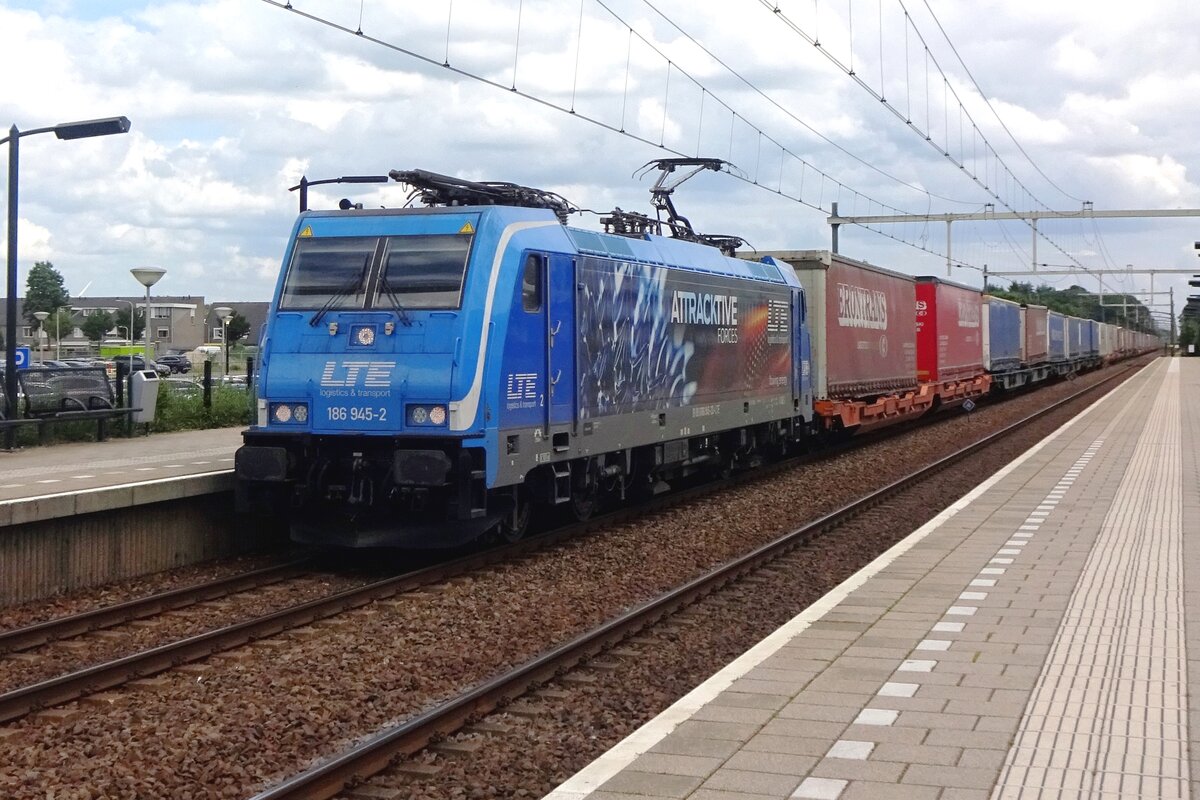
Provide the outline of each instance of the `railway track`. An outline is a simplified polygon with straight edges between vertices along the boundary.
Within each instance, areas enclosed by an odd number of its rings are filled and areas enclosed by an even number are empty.
[[[300,574],[312,563],[307,557],[259,569],[224,577],[78,613],[7,631],[0,632],[0,655],[22,651],[38,646],[189,606],[277,583]]]
[[[331,798],[346,786],[382,771],[395,757],[417,753],[428,744],[462,728],[468,722],[492,711],[540,684],[575,667],[657,622],[813,541],[817,537],[844,526],[940,474],[948,468],[1021,430],[1024,426],[1128,376],[1129,368],[1071,395],[897,481],[634,608],[521,665],[476,686],[393,727],[383,730],[344,752],[255,795],[253,800],[281,800],[285,798]]]
[[[677,492],[518,541],[417,570],[407,572],[153,648],[74,671],[0,694],[0,723],[12,721],[30,713],[108,689],[333,616],[510,560],[610,525],[724,489],[732,485],[765,477],[763,471],[735,476]],[[15,630],[0,637],[11,652],[176,609],[240,591],[276,583],[303,572],[303,560],[167,592]],[[789,459],[766,469],[768,473],[797,466],[812,457]]]
[[[755,471],[712,481],[518,541],[443,563],[397,575],[274,612],[61,675],[0,694],[0,724],[37,711],[142,678],[382,600],[519,557],[587,533],[751,481],[758,481],[815,460],[868,446],[883,437],[925,425],[929,421],[917,421],[886,431],[875,432],[815,453],[793,457]],[[0,633],[0,655],[20,651],[264,586],[301,575],[312,559],[300,559],[275,566],[157,594]]]

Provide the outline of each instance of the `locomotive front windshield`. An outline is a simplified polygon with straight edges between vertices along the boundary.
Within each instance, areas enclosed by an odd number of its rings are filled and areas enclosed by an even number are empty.
[[[298,239],[280,298],[280,309],[366,308],[387,309],[455,309],[459,307],[463,282],[473,237],[468,234],[434,234],[382,237],[327,237]],[[368,305],[368,292],[373,294]]]
[[[374,303],[375,307],[388,307],[389,301],[398,302],[407,308],[436,309],[459,308],[461,291],[471,244],[473,236],[461,234],[439,234],[389,237],[386,244],[376,299]]]
[[[369,268],[378,243],[378,237],[333,237],[298,239],[283,290],[280,307],[286,309],[316,309],[335,302],[344,307],[360,308],[364,306]]]

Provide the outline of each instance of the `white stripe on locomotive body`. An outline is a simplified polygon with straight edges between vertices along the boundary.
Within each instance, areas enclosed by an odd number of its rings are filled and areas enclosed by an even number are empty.
[[[505,227],[497,243],[490,273],[479,341],[474,376],[470,387],[460,401],[450,401],[449,408],[450,412],[449,429],[455,431],[465,431],[471,428],[477,416],[482,387],[489,333],[492,319],[492,312],[501,264],[506,254],[509,241],[516,233],[540,227],[561,226],[557,220],[549,221],[530,221],[513,223]]]

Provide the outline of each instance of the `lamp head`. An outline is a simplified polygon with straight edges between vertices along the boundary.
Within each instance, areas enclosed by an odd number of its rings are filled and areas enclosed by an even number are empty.
[[[38,312],[33,312],[33,316],[40,322],[44,322],[50,316],[49,312],[43,311],[36,311]]]
[[[58,139],[67,140],[125,133],[129,131],[131,126],[130,120],[123,116],[57,124],[53,129]]]
[[[157,283],[165,274],[166,270],[158,267],[148,267],[141,267],[130,269],[131,273],[139,283],[148,288]]]
[[[228,322],[232,315],[233,309],[225,306],[212,308],[214,314],[224,322]]]

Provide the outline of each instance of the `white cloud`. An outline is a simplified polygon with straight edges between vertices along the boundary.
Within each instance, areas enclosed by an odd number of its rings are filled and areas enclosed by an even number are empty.
[[[110,12],[88,0],[0,1],[0,74],[20,77],[0,83],[0,123],[28,127],[123,113],[134,121],[128,136],[63,143],[45,135],[22,142],[20,258],[53,260],[76,286],[93,281],[95,294],[129,290],[128,266],[156,262],[169,270],[163,291],[267,298],[297,206],[286,189],[300,180],[419,167],[482,179],[511,180],[557,188],[583,207],[645,209],[648,183],[630,180],[636,166],[665,153],[581,120],[585,115],[683,151],[728,158],[769,187],[779,179],[778,151],[763,150],[746,120],[857,193],[841,189],[791,160],[782,171],[805,195],[875,214],[888,204],[918,212],[967,209],[913,191],[840,152],[772,106],[638,0],[612,0],[608,5],[652,44],[645,46],[595,3],[569,7],[547,0],[458,0],[445,2],[363,5],[363,32],[426,56],[433,65],[267,5],[239,0],[123,2]],[[1185,99],[1200,91],[1200,57],[1192,41],[1200,16],[1195,4],[1150,0],[1137,4],[987,0],[972,5],[934,0],[933,9],[1009,129],[1051,180],[1098,207],[1200,205],[1200,192],[1187,171],[1200,160],[1199,115]],[[673,21],[801,119],[876,167],[916,186],[979,205],[989,199],[943,156],[759,5],[655,0]],[[853,37],[843,2],[789,0],[780,6],[792,18],[818,32],[823,45],[899,108],[1021,205],[1033,201],[973,151],[979,147],[936,82],[926,95],[922,59],[889,7],[854,4]],[[729,178],[706,174],[680,189],[674,200],[700,228],[744,235],[760,247],[824,247],[829,241],[823,214]],[[991,116],[930,19],[912,10],[924,36],[988,139],[1038,201],[1057,207],[1077,206],[1042,179]],[[1095,263],[1107,249],[1117,261],[1179,262],[1177,239],[1193,236],[1181,223],[1143,223],[1138,233],[1116,227],[1106,249],[1066,243]],[[939,260],[853,228],[843,230],[845,249],[876,262],[929,272]],[[1028,231],[964,226],[960,252],[1020,262],[1014,240],[1027,247]],[[313,192],[313,205],[330,205],[346,194],[371,205],[399,205],[402,188],[336,186]],[[360,5],[333,0],[305,0],[296,6],[356,29]],[[940,249],[944,232],[914,223],[895,233]],[[517,89],[578,110],[573,118],[508,92],[515,66]],[[499,83],[488,87],[438,65],[444,60]]]

